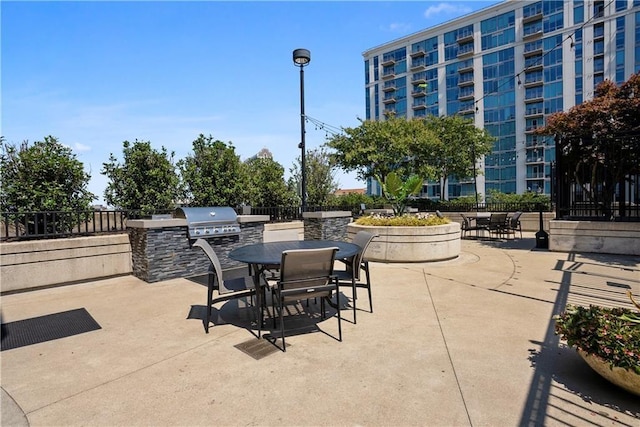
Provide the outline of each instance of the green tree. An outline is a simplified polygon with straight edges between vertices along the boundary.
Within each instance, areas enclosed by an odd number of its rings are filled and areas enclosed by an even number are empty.
[[[373,197],[366,194],[354,193],[347,193],[349,194],[337,195],[331,195],[328,200],[327,205],[330,206],[344,207],[345,208],[351,209],[355,207],[358,208],[363,204],[364,204],[366,208],[373,208],[377,204],[382,203],[377,201]]]
[[[475,127],[472,120],[463,118],[457,115],[451,116],[428,116],[425,120],[425,125],[437,138],[433,143],[422,145],[423,151],[415,152],[416,156],[423,157],[424,161],[434,168],[441,187],[441,199],[444,199],[448,177],[454,177],[458,179],[465,179],[473,177],[475,163],[483,156],[491,153],[493,144],[495,140],[486,130]]]
[[[336,171],[335,163],[329,153],[325,148],[321,147],[316,149],[307,151],[305,159],[306,167],[306,178],[307,204],[311,206],[325,206],[328,202],[329,196],[338,189],[338,183],[335,177]],[[291,179],[290,187],[297,188],[301,188],[301,158],[298,157],[291,170]]]
[[[246,200],[247,190],[247,177],[244,166],[231,143],[227,144],[214,138],[210,135],[206,137],[201,133],[193,143],[193,152],[184,159],[178,162],[184,184],[186,200],[193,206],[239,206]]]
[[[377,176],[386,177],[391,171],[396,173],[404,180],[414,173],[428,179],[435,176],[435,170],[426,162],[427,158],[420,154],[432,152],[431,146],[437,142],[436,136],[425,125],[423,119],[414,119],[408,120],[391,116],[382,121],[369,120],[361,120],[361,125],[354,128],[344,128],[343,133],[329,138],[326,143],[327,147],[335,151],[332,156],[339,167],[346,171],[356,171],[358,178],[364,180]]]
[[[173,161],[174,153],[169,154],[163,146],[159,152],[152,148],[150,142],[136,140],[133,144],[128,141],[123,141],[123,162],[120,164],[112,152],[108,162],[104,163],[101,173],[107,177],[109,181],[104,193],[105,200],[108,204],[120,209],[131,210],[140,210],[144,213],[151,213],[155,211],[171,209],[175,207],[180,193],[179,180]]]
[[[70,148],[63,145],[53,136],[46,136],[43,141],[37,141],[31,145],[27,142],[17,145],[4,143],[4,138],[0,138],[2,149],[0,156],[0,177],[2,184],[0,188],[0,209],[5,212],[23,212],[60,211],[73,212],[73,215],[42,215],[35,221],[29,220],[28,231],[40,233],[47,231],[70,231],[78,217],[76,213],[82,211],[89,211],[91,202],[95,199],[95,195],[88,191],[89,174],[84,171],[83,165],[72,152]],[[20,216],[13,215],[12,220],[23,220]],[[45,222],[47,226],[46,231],[44,226]]]
[[[284,176],[284,167],[277,162],[270,158],[256,158],[250,160],[245,163],[249,180],[247,202],[249,205],[259,207],[271,207],[288,206],[293,205],[296,195],[287,185]]]
[[[548,116],[546,125],[535,132],[540,135],[554,135],[557,139],[558,161],[562,162],[562,171],[572,176],[572,181],[581,186],[584,194],[599,206],[604,216],[610,217],[612,213],[611,209],[617,185],[622,186],[629,177],[640,172],[640,93],[640,74],[635,74],[618,88],[613,82],[606,80],[597,86],[593,99],[573,107],[568,112],[558,112]],[[625,191],[620,191],[620,206],[624,205]]]

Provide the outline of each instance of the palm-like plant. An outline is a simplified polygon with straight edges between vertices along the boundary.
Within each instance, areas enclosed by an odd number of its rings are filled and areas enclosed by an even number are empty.
[[[410,196],[417,195],[420,191],[422,187],[423,181],[419,176],[415,175],[410,176],[404,183],[399,176],[394,172],[389,172],[383,181],[381,177],[376,175],[376,179],[380,184],[384,197],[392,206],[394,215],[399,216],[404,214],[406,210],[408,200]]]

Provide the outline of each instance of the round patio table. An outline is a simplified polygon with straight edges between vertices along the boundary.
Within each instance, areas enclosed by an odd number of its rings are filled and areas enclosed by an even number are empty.
[[[253,265],[280,265],[283,251],[287,250],[308,249],[316,249],[332,247],[337,247],[336,259],[344,259],[356,255],[361,249],[358,245],[348,242],[329,240],[294,240],[290,241],[284,241],[252,244],[240,247],[229,252],[228,257],[237,261]]]
[[[264,296],[263,293],[265,289],[260,277],[264,272],[266,267],[271,268],[277,268],[281,265],[282,252],[287,250],[310,249],[319,249],[333,247],[338,247],[335,259],[345,259],[356,255],[361,249],[357,244],[347,242],[330,240],[294,240],[290,241],[283,241],[251,244],[237,248],[228,253],[228,258],[249,264],[253,273],[254,284],[256,289],[257,307],[258,338],[260,338],[263,321]],[[330,301],[329,304],[333,306]]]

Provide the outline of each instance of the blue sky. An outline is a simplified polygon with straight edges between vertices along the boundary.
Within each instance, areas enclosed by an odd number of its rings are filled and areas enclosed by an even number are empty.
[[[266,146],[288,173],[300,151],[297,147],[300,139],[299,70],[292,62],[292,50],[303,47],[311,51],[311,62],[305,69],[305,114],[335,127],[358,126],[358,117],[364,117],[364,69],[362,52],[373,47],[488,6],[497,1],[317,2],[220,2],[210,1],[176,2],[128,1],[60,2],[2,1],[0,5],[1,23],[1,133],[9,143],[36,142],[51,134],[71,148],[92,176],[89,187],[101,203],[107,179],[99,172],[111,153],[122,159],[122,141],[143,140],[175,152],[176,161],[190,153],[193,140],[201,133],[232,144],[243,161]],[[306,147],[313,150],[325,142],[326,132],[307,123]],[[337,178],[342,188],[364,188],[354,175],[339,172]]]

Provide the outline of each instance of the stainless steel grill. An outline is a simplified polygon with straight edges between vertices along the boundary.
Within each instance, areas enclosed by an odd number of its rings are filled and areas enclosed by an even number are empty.
[[[187,221],[189,239],[196,239],[202,237],[231,236],[240,234],[240,226],[237,220],[237,215],[234,209],[230,207],[183,207],[176,209],[174,216],[177,218],[185,218]]]

